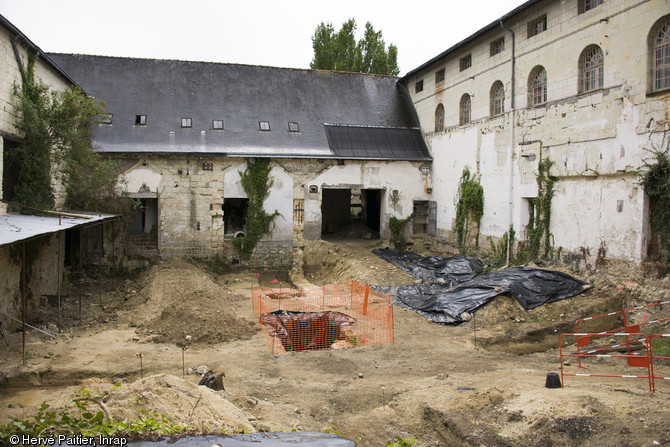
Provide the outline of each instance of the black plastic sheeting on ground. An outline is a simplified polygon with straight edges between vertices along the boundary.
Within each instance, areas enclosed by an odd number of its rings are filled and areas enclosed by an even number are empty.
[[[279,310],[269,313],[262,314],[260,320],[262,324],[270,328],[270,335],[279,338],[285,351],[295,351],[327,349],[336,341],[344,338],[343,328],[355,324],[356,319],[343,313],[334,311],[314,312],[295,312]]]
[[[449,258],[435,256],[424,258],[412,253],[407,254],[389,249],[372,251],[378,256],[409,272],[416,271],[419,279],[431,282],[431,274],[425,271],[431,263],[437,267],[432,277],[449,279],[442,284],[435,282],[394,287],[380,287],[379,289],[395,296],[396,303],[412,309],[423,316],[438,323],[449,324],[457,324],[463,322],[461,315],[465,312],[471,314],[500,294],[511,294],[527,311],[541,305],[571,297],[588,290],[591,286],[584,282],[569,275],[560,272],[526,267],[512,267],[478,276],[483,269],[484,264],[480,261],[474,262],[471,258],[460,256]],[[466,262],[472,266],[468,276]],[[451,271],[457,271],[459,275],[453,275]]]
[[[446,258],[439,256],[422,257],[414,253],[395,250],[388,248],[386,249],[377,249],[371,250],[374,254],[415,277],[422,280],[427,283],[434,283],[442,279],[446,285],[453,286],[468,281],[481,274],[486,264],[474,257],[460,256]]]
[[[342,437],[327,433],[307,432],[280,432],[278,433],[255,433],[235,435],[227,435],[191,436],[182,438],[175,441],[167,440],[151,442],[147,441],[137,441],[128,443],[127,447],[209,447],[217,444],[223,447],[246,447],[250,446],[273,447],[284,447],[298,444],[307,447],[356,447],[355,442]]]

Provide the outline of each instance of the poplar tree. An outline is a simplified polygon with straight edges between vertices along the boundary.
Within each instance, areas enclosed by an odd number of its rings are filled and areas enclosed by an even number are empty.
[[[381,31],[375,31],[371,23],[366,23],[363,37],[357,43],[355,37],[356,21],[352,18],[343,23],[340,29],[336,31],[331,23],[322,23],[318,25],[312,38],[314,55],[309,68],[316,69],[380,74],[395,76],[400,72],[397,62],[397,47],[391,43],[387,48]]]

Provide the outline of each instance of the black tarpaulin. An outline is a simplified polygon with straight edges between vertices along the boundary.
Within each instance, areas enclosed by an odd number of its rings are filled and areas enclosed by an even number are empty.
[[[411,308],[423,316],[439,323],[453,324],[462,322],[461,315],[465,312],[471,314],[500,294],[511,294],[527,311],[540,305],[572,297],[590,288],[588,284],[562,272],[524,267],[512,267],[478,276],[481,272],[484,264],[480,261],[475,262],[465,257],[444,258],[436,257],[423,258],[415,254],[394,251],[373,250],[377,255],[419,278],[425,281],[432,276],[448,278],[443,284],[432,282],[400,286],[393,288],[381,288],[386,292],[394,295],[398,304]],[[467,267],[463,259],[466,258],[470,266],[482,266],[482,268],[473,268],[470,272],[471,278],[460,281],[468,276]],[[451,275],[452,270],[460,271],[460,275]],[[433,274],[429,271],[432,264],[434,267]],[[438,276],[434,272],[441,272]]]
[[[387,248],[385,249],[377,249],[371,250],[374,254],[415,277],[429,283],[437,282],[441,278],[450,285],[455,285],[470,280],[476,276],[481,274],[485,266],[483,262],[477,258],[465,256],[456,256],[447,258],[440,256],[423,257],[411,252],[406,252]]]

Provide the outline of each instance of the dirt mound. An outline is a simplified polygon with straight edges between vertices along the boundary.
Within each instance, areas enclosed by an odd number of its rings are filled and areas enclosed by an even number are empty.
[[[228,401],[221,392],[215,392],[206,387],[193,384],[171,375],[156,375],[136,381],[131,384],[112,389],[106,401],[107,406],[115,419],[127,420],[136,419],[145,416],[144,412],[171,415],[179,422],[199,431],[219,432],[255,431],[248,419],[253,417]]]
[[[138,282],[146,285],[133,300],[133,313],[128,315],[130,326],[138,326],[137,333],[149,336],[150,341],[158,343],[175,343],[181,345],[197,343],[206,343],[210,344],[249,339],[259,331],[258,324],[245,318],[238,317],[233,310],[240,307],[240,296],[231,295],[199,268],[183,260],[173,259],[152,267]],[[251,306],[251,298],[245,298]]]

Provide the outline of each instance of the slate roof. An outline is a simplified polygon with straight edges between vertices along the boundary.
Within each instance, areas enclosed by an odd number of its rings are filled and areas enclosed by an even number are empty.
[[[373,75],[215,63],[58,54],[50,54],[51,58],[89,94],[105,101],[107,111],[113,115],[112,124],[100,124],[95,131],[95,141],[105,153],[138,153],[307,158],[348,158],[390,160],[431,160],[430,155],[423,139],[412,103],[396,85],[397,78]],[[181,128],[181,118],[192,118],[192,128]],[[146,115],[146,125],[135,125],[136,115]],[[213,120],[223,120],[224,130],[213,130]],[[259,121],[269,121],[271,131],[260,131]],[[289,132],[289,123],[297,123],[299,132]]]

